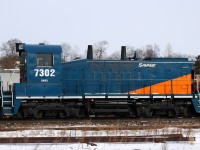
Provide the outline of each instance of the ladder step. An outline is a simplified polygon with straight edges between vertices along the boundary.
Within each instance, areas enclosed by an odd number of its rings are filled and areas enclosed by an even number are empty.
[[[6,101],[8,100],[4,101],[3,102],[3,106],[11,106],[12,105],[12,101]]]
[[[12,98],[12,95],[3,95],[3,98]]]
[[[6,115],[13,115],[13,108],[11,107],[3,107],[3,114]]]
[[[2,99],[3,97],[3,106],[6,106],[4,107],[8,106],[12,106],[12,95],[3,95]]]

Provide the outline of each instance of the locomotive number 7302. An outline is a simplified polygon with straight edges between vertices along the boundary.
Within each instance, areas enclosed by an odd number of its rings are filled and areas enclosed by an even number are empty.
[[[53,77],[55,76],[55,69],[34,69],[36,78],[37,76],[44,77],[45,76],[46,77],[50,77],[48,76]]]

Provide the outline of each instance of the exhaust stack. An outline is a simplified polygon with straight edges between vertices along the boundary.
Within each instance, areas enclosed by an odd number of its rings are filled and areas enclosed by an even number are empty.
[[[88,45],[87,55],[87,59],[92,60],[93,60],[93,50],[92,45]]]
[[[121,60],[126,60],[126,46],[122,46],[121,49]]]

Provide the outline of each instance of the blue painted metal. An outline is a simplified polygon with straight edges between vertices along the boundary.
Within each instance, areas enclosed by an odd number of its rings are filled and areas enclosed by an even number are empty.
[[[21,107],[22,100],[20,99],[15,99],[14,102],[14,114],[17,114],[19,110],[20,105]]]
[[[23,83],[18,83],[14,84],[14,113],[16,114],[21,104],[21,100],[15,98],[22,96],[26,97],[35,96],[45,97],[46,96],[60,96],[62,91],[61,86],[61,78],[62,80],[61,72],[62,74],[61,65],[61,55],[62,49],[61,51],[61,46],[55,45],[35,45],[23,44],[23,48],[22,51],[25,51],[26,55],[26,66],[27,72],[26,77],[27,75],[27,81]],[[37,60],[36,58],[37,54],[52,54],[53,56],[53,65],[51,66],[37,66]],[[51,74],[53,70],[53,74],[51,76]]]
[[[60,46],[46,45],[25,45],[26,56],[27,66],[27,83],[40,83],[43,81],[47,81],[48,79],[48,83],[57,83],[61,81],[61,48]],[[52,67],[46,66],[37,66],[36,63],[36,54],[40,54],[43,53],[49,53],[53,54],[53,59],[54,59]],[[55,71],[55,76],[39,76],[41,75],[36,76],[35,68],[36,69],[44,69],[42,70],[49,69],[54,69]]]
[[[200,113],[200,102],[199,98],[193,98],[192,101],[194,107],[196,112],[199,113]]]
[[[35,83],[27,83],[27,87],[25,88],[27,88],[26,92],[26,96],[60,96],[61,94],[61,85],[58,83],[39,83],[41,84]]]
[[[129,91],[134,90],[169,80],[170,80],[186,75],[190,74],[194,63],[185,58],[169,58],[165,59],[157,58],[153,58],[155,59],[132,61],[117,61],[119,60],[114,61],[104,60],[106,61],[98,60],[84,60],[71,62],[63,64],[62,69],[62,84],[63,94],[73,94],[96,93],[125,93]]]
[[[21,83],[15,84],[15,96],[60,96],[61,94],[61,71],[61,47],[56,45],[30,45],[24,44],[23,47],[26,54],[27,82],[25,83]],[[53,56],[53,66],[37,66],[36,58],[37,54],[52,54]],[[51,75],[51,74],[53,70],[53,75]]]
[[[55,54],[61,54],[62,50],[60,45],[45,45],[29,44],[23,44],[23,49],[28,53],[32,53],[34,54],[43,52],[41,53],[47,53],[51,52]]]
[[[18,96],[26,96],[27,95],[26,92],[27,91],[26,88],[27,83],[15,83],[14,86],[14,93],[15,97]]]

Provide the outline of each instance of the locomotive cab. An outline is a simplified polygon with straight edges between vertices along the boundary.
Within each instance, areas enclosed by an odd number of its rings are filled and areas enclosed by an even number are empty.
[[[61,51],[62,51],[60,46],[54,45],[46,45],[42,44],[38,45],[34,45],[18,43],[17,45],[16,43],[16,51],[19,52],[20,60],[20,83],[15,85],[16,92],[15,94],[17,98],[17,96],[26,97],[33,97],[33,96],[38,99],[48,96],[60,96],[61,94]]]

